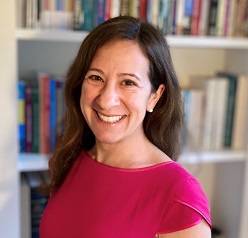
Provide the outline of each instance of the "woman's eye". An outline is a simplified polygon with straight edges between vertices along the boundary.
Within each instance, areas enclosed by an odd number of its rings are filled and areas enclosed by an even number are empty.
[[[103,81],[102,78],[96,75],[92,75],[88,77],[91,79],[97,81]]]
[[[126,80],[122,83],[126,86],[135,86],[136,85],[133,81],[129,80]]]

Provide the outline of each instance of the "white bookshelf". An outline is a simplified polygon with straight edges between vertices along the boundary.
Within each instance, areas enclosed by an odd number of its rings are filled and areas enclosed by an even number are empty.
[[[1,75],[0,89],[1,95],[0,106],[2,113],[0,119],[0,181],[1,185],[0,196],[0,206],[1,210],[0,223],[0,233],[3,238],[20,238],[20,199],[19,195],[20,183],[20,173],[26,171],[47,170],[49,155],[25,154],[18,155],[17,148],[17,132],[16,128],[17,120],[15,95],[16,97],[15,84],[20,76],[26,76],[30,71],[43,70],[61,75],[65,73],[73,58],[81,42],[86,36],[88,32],[60,31],[45,31],[37,30],[15,29],[15,0],[8,0],[0,10],[0,25],[1,37],[0,42],[1,46],[0,63],[5,66],[0,69]],[[216,205],[212,208],[219,214],[224,213],[216,221],[224,231],[225,238],[247,238],[248,226],[248,151],[219,151],[184,152],[179,158],[179,162],[188,166],[203,165],[205,173],[202,180],[204,185],[210,197],[210,201]],[[248,73],[248,39],[235,38],[174,36],[170,35],[166,37],[172,51],[172,56],[176,70],[181,80],[187,80],[190,74],[203,73],[212,73],[218,70],[231,70],[238,73]],[[5,26],[8,21],[8,27]]]
[[[184,165],[214,163],[219,163],[238,162],[245,161],[246,159],[246,152],[244,151],[237,151],[226,150],[222,151],[208,151],[190,152],[186,152],[182,153],[178,160],[178,162]],[[38,171],[47,170],[48,168],[48,163],[50,155],[43,154],[25,153],[21,153],[20,155],[19,153],[18,164],[18,171],[21,172],[34,171]]]
[[[248,49],[248,43],[247,39],[241,38],[214,37],[206,36],[197,36],[199,37],[185,36],[169,35],[165,37],[167,38],[168,44],[172,47],[188,47],[199,48],[234,49]],[[55,30],[51,31],[47,30],[37,30],[21,29],[16,30],[16,37],[18,40],[29,41],[29,40],[34,41],[46,41],[67,42],[80,42],[87,36],[88,32]]]

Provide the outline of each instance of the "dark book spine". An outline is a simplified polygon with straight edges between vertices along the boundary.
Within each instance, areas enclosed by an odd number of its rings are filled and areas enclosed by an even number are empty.
[[[35,153],[39,153],[39,87],[37,79],[33,81],[32,88],[32,126],[33,126],[32,131],[32,138],[33,144],[32,152]]]
[[[25,122],[26,128],[25,126],[26,131],[25,144],[25,152],[32,152],[32,87],[30,82],[28,82],[26,83],[25,92]]]
[[[211,0],[210,5],[209,13],[208,30],[208,35],[215,36],[216,34],[216,28],[217,12],[218,4],[218,0]]]

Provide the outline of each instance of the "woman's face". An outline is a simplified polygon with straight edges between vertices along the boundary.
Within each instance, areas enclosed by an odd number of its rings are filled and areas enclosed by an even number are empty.
[[[96,54],[91,63],[82,85],[80,104],[82,112],[89,126],[93,132],[98,142],[107,143],[114,143],[133,138],[137,138],[137,136],[144,136],[142,123],[147,110],[153,109],[163,91],[162,84],[157,92],[152,93],[152,87],[148,76],[149,66],[149,62],[142,52],[139,46],[136,42],[127,40],[118,40],[110,43],[99,49]]]

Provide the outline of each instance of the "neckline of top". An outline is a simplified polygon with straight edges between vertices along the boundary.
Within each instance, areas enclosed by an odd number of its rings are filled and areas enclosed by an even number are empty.
[[[135,172],[150,171],[154,169],[159,168],[163,166],[165,166],[169,164],[176,163],[175,161],[167,161],[156,164],[143,167],[131,168],[127,168],[117,167],[105,164],[98,161],[91,157],[87,152],[88,151],[83,151],[85,157],[89,160],[97,165],[107,169],[118,171],[127,172]]]

